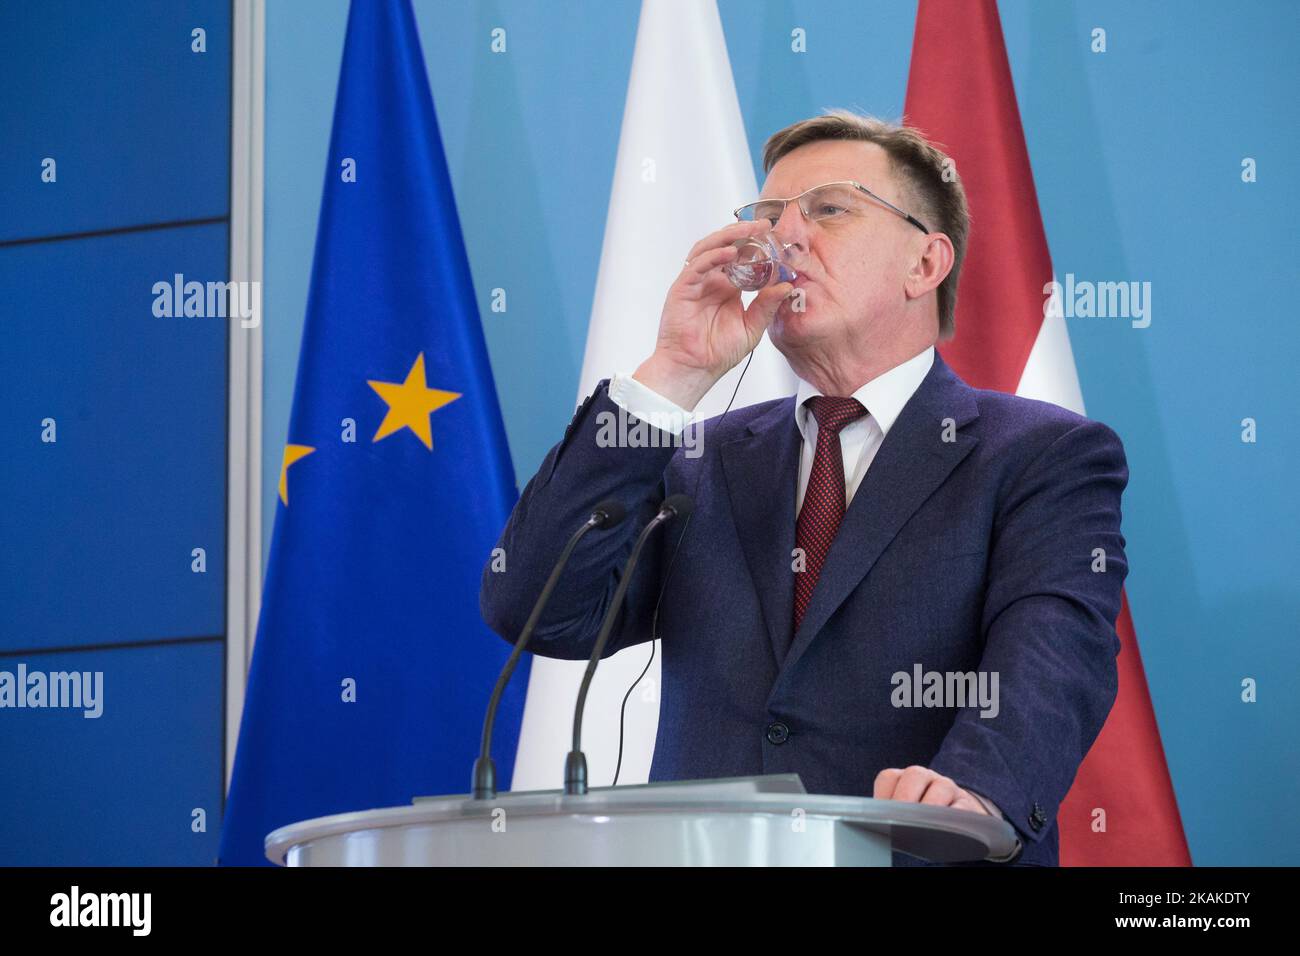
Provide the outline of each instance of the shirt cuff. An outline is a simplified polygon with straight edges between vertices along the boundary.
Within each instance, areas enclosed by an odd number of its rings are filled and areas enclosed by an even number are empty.
[[[616,373],[611,379],[608,389],[609,399],[637,418],[673,435],[681,435],[694,415],[629,375]]]

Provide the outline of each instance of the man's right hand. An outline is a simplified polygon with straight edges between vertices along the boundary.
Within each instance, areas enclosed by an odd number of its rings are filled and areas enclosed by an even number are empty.
[[[694,409],[706,392],[757,345],[765,329],[770,325],[782,301],[794,290],[788,281],[761,289],[746,310],[741,304],[741,291],[731,284],[721,268],[736,258],[735,242],[748,236],[762,236],[772,228],[767,220],[733,223],[701,239],[690,251],[687,264],[669,290],[663,310],[654,354],[635,371],[633,378],[689,411]]]

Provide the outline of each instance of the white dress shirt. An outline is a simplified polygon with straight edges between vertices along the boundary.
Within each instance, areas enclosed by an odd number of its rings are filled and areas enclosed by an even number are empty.
[[[851,393],[867,410],[867,414],[843,427],[839,434],[845,475],[846,510],[888,432],[933,365],[934,347],[930,346],[915,356],[879,375]],[[679,436],[694,415],[630,376],[619,373],[610,378],[609,398],[635,417]],[[794,404],[795,422],[802,437],[802,443],[794,515],[799,513],[810,477],[815,452],[818,427],[815,417],[804,404],[807,399],[824,393],[806,381],[799,379]],[[997,819],[1005,817],[991,800],[969,790]]]
[[[892,425],[932,367],[935,349],[931,346],[912,358],[885,372],[860,387],[851,395],[867,409],[867,414],[844,426],[839,434],[843,462],[845,470],[846,510]],[[818,388],[799,378],[795,399],[795,420],[803,439],[795,508],[796,517],[801,507],[810,476],[817,443],[818,424],[815,417],[804,404],[809,398],[823,394]]]

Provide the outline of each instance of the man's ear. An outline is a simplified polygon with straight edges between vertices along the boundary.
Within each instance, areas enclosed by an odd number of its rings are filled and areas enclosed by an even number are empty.
[[[954,260],[954,250],[950,239],[944,233],[931,233],[919,238],[921,244],[917,247],[917,254],[906,276],[905,293],[909,299],[918,298],[937,288],[951,271]]]

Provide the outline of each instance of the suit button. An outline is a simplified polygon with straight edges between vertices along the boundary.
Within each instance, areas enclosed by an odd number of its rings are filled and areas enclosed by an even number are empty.
[[[766,738],[770,743],[778,745],[783,744],[789,738],[789,729],[787,725],[782,722],[777,721],[770,724],[766,730]]]
[[[1041,830],[1046,821],[1046,816],[1039,804],[1034,803],[1032,809],[1029,819],[1029,823],[1032,829],[1036,832]]]

